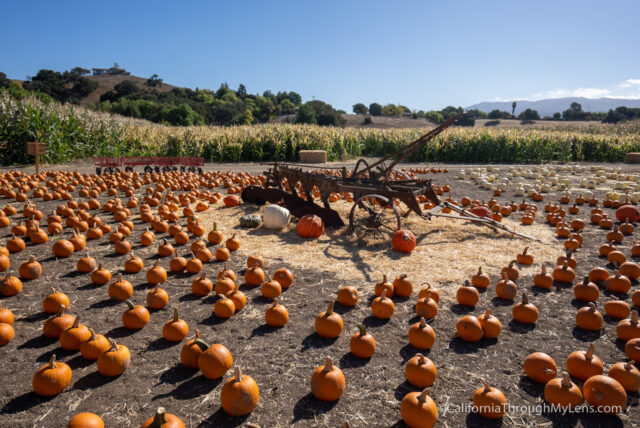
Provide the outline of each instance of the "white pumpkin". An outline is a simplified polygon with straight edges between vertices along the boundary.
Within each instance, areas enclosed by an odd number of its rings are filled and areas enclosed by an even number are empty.
[[[263,212],[263,227],[270,229],[281,229],[288,225],[290,220],[290,213],[287,209],[277,205],[268,205]]]

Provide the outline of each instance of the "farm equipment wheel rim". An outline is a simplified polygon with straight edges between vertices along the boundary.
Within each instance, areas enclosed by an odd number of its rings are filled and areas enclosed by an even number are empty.
[[[373,194],[360,197],[354,204],[349,215],[349,228],[353,235],[359,239],[363,239],[366,235],[371,233],[376,236],[380,236],[384,233],[392,234],[401,228],[401,219],[396,205],[386,197]]]

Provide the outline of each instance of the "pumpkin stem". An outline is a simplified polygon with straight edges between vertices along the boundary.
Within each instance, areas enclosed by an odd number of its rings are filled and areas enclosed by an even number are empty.
[[[66,306],[62,304],[60,304],[57,309],[55,316],[58,317],[62,316],[66,308]]]
[[[491,390],[491,386],[489,385],[485,379],[481,378],[480,379],[481,383],[482,383],[485,390],[487,392]]]
[[[78,328],[79,323],[80,319],[80,315],[76,315],[73,323],[71,327],[69,328]]]
[[[527,252],[529,247],[525,247],[522,253],[522,255],[527,255]]]
[[[158,267],[159,263],[159,259],[158,261],[157,259],[153,265],[153,268]]]
[[[421,329],[425,328],[427,324],[426,325],[426,321],[424,317],[421,317],[419,323],[419,325]]]
[[[513,268],[513,266],[516,262],[516,260],[512,260],[509,264],[508,266],[509,268]]]
[[[274,298],[273,304],[272,304],[271,308],[276,308],[278,305],[279,304],[277,298]]]
[[[30,254],[28,261],[31,263],[35,262],[36,260],[35,256],[31,255]]]
[[[420,353],[419,353],[415,355],[418,356],[418,360],[420,365],[422,365],[426,363],[426,359],[424,355]]]
[[[637,310],[633,310],[631,313],[631,324],[636,325],[639,323],[639,319],[638,312]]]
[[[588,305],[590,309],[590,311],[595,312],[597,310],[596,306],[594,302],[588,302]]]
[[[50,358],[49,363],[50,368],[55,369],[57,366],[56,361],[56,357],[54,353]]]
[[[235,366],[234,369],[234,381],[237,382],[241,382],[242,380],[242,374],[241,370],[239,366]]]
[[[178,322],[180,320],[179,316],[179,312],[177,307],[174,307],[173,316],[173,322]]]
[[[203,352],[207,350],[209,347],[209,345],[200,338],[196,338],[194,341],[195,344],[198,345]]]
[[[585,359],[587,360],[591,360],[594,354],[595,350],[593,343],[591,344],[590,344],[588,349],[585,354]]]
[[[127,305],[130,311],[131,310],[135,308],[135,306],[131,300],[127,299],[126,301],[125,299],[125,302]]]
[[[584,275],[586,276],[583,279],[582,285],[583,284],[585,286],[589,284],[590,282],[589,276],[588,275]]]
[[[418,397],[418,402],[421,404],[425,402],[427,397],[431,391],[431,388],[425,388],[420,394]]]
[[[482,269],[481,265],[478,269],[477,275],[481,275],[482,273]]]
[[[562,378],[561,383],[562,387],[567,388],[567,389],[571,387],[571,381],[569,376],[567,372],[563,372],[562,374]]]
[[[333,366],[332,361],[330,357],[326,357],[325,360],[324,369],[323,367],[323,372],[327,373],[333,370]]]
[[[331,299],[328,304],[325,317],[326,316],[327,317],[333,314],[334,302],[334,301],[335,300]]]
[[[488,318],[489,318],[493,315],[491,315],[491,311],[490,309],[486,309],[485,313],[485,317]]]
[[[360,336],[363,336],[367,334],[366,327],[361,323],[360,323],[356,326],[358,327]]]
[[[541,265],[541,275],[546,276],[547,274],[546,266],[543,262]]]
[[[93,329],[89,328],[90,336],[88,340],[89,341],[94,341],[96,339],[95,332]]]
[[[116,351],[118,350],[118,346],[115,340],[111,338],[108,338],[108,340],[111,346],[109,349],[109,351]]]
[[[149,428],[160,428],[165,424],[167,423],[165,416],[166,411],[164,407],[159,407],[157,410],[152,423]]]
[[[526,293],[526,292],[523,291],[522,296],[522,304],[525,305],[529,304],[528,297]]]

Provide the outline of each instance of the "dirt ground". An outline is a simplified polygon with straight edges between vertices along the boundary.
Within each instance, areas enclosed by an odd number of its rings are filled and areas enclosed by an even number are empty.
[[[586,414],[539,414],[532,408],[543,403],[543,386],[529,381],[522,372],[522,361],[531,352],[542,351],[551,355],[562,370],[571,351],[586,349],[591,342],[606,366],[627,359],[615,332],[616,320],[606,318],[603,330],[589,334],[575,327],[574,316],[580,306],[569,286],[558,284],[548,292],[532,287],[532,276],[542,261],[555,266],[555,257],[562,253],[562,242],[554,237],[541,214],[536,219],[537,234],[543,240],[534,267],[522,267],[518,286],[540,310],[540,318],[534,326],[525,326],[511,320],[512,303],[496,298],[497,267],[489,270],[492,282],[475,308],[465,308],[454,301],[459,279],[446,279],[446,271],[470,278],[476,266],[494,258],[496,267],[519,253],[528,241],[514,238],[510,254],[504,254],[511,238],[486,232],[470,225],[482,237],[444,235],[443,243],[434,239],[438,232],[429,222],[411,222],[420,244],[411,256],[400,256],[382,242],[367,250],[333,232],[313,242],[301,240],[292,227],[279,235],[268,231],[239,229],[236,219],[244,212],[255,212],[258,208],[244,204],[236,208],[223,208],[219,203],[202,216],[207,226],[216,219],[227,237],[237,231],[243,243],[227,264],[242,277],[247,256],[258,251],[266,258],[268,273],[285,266],[294,273],[294,285],[284,292],[281,301],[289,309],[290,323],[278,330],[264,325],[264,312],[271,302],[261,296],[259,288],[241,287],[248,297],[248,306],[226,321],[212,315],[214,297],[197,298],[189,290],[193,276],[172,273],[162,287],[171,295],[168,308],[151,312],[151,320],[140,332],[123,329],[120,318],[126,305],[109,300],[106,286],[96,286],[74,270],[80,254],[58,260],[50,253],[55,239],[11,256],[11,275],[31,253],[41,262],[45,273],[36,280],[24,282],[23,292],[2,300],[4,306],[14,311],[16,338],[0,350],[0,426],[33,427],[62,427],[77,412],[92,411],[102,416],[108,427],[138,426],[160,406],[179,416],[188,427],[229,427],[253,424],[263,427],[309,426],[338,427],[348,420],[353,427],[405,426],[400,419],[400,402],[406,393],[417,390],[405,381],[404,364],[418,351],[407,343],[407,328],[417,321],[414,310],[418,285],[435,275],[434,285],[443,291],[438,314],[430,323],[438,335],[433,349],[423,353],[435,362],[438,372],[431,396],[439,407],[439,426],[458,427],[516,426],[595,427],[637,426],[640,420],[639,394],[630,394],[626,411],[618,416]],[[209,381],[197,371],[184,368],[178,360],[182,343],[172,344],[161,338],[162,325],[171,317],[172,306],[177,306],[190,327],[189,338],[198,327],[207,343],[222,343],[233,353],[235,363],[256,380],[261,390],[257,408],[245,418],[229,418],[220,407],[219,396],[223,380]],[[70,296],[72,313],[82,315],[82,322],[131,349],[131,366],[117,379],[100,376],[94,363],[83,360],[78,353],[65,352],[55,340],[46,339],[40,331],[45,320],[41,303],[52,285]],[[398,272],[405,267],[418,266],[408,273],[414,280],[414,295],[408,299],[395,299],[395,313],[389,322],[373,318],[370,309],[376,272]],[[360,300],[354,309],[335,305],[346,327],[338,340],[322,339],[313,332],[314,319],[337,289],[348,282],[360,290]],[[74,373],[70,386],[56,397],[44,400],[31,391],[31,376],[53,355],[70,365]],[[348,386],[338,402],[322,403],[310,395],[310,374],[329,355],[345,374]],[[503,391],[513,409],[503,418],[494,422],[455,408],[470,404],[474,390],[480,387],[479,376]],[[480,315],[487,307],[502,321],[503,331],[498,339],[469,344],[454,337],[456,320],[466,313]],[[144,227],[133,208],[135,229],[130,239],[135,253],[144,259],[145,270],[137,275],[124,275],[134,286],[134,302],[143,306],[148,288],[144,272],[156,260],[156,245],[144,249],[139,244]],[[588,223],[584,233],[584,244],[577,254],[579,279],[594,266],[613,267],[596,254],[604,239],[604,231]],[[378,342],[375,355],[366,361],[355,358],[349,353],[349,339],[361,321]],[[428,174],[435,181],[452,185],[450,196],[458,200],[465,195],[488,200],[491,193],[470,183],[454,180],[455,166],[446,174]],[[115,274],[121,271],[126,256],[117,255],[106,237],[88,243],[89,253]],[[266,166],[238,164],[234,165],[207,165],[206,169],[262,172]],[[46,215],[61,202],[34,201]],[[85,161],[64,167],[89,172],[94,168]],[[636,237],[627,236],[620,246],[627,256]],[[212,275],[220,269],[220,263],[210,262],[203,269]],[[440,245],[439,258],[425,252],[428,245]],[[503,202],[519,199],[509,190],[496,200]],[[471,250],[453,253],[452,247],[471,242]],[[600,309],[610,293],[602,289],[597,305]],[[0,229],[0,243],[10,238],[9,228]],[[547,200],[557,201],[557,195],[550,194],[538,206],[541,213]],[[98,215],[113,225],[113,217],[99,210]],[[590,210],[585,204],[579,216],[586,219]],[[168,269],[168,259],[161,259],[161,264]],[[5,201],[19,208],[24,204]],[[340,273],[333,264],[345,267]],[[360,278],[349,273],[362,272]]]

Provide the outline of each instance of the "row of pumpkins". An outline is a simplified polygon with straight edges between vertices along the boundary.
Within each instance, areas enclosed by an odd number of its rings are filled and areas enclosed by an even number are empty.
[[[603,185],[610,186],[610,191],[606,192],[607,197],[616,200],[626,198],[633,203],[640,201],[640,175],[628,173],[618,168],[588,167],[575,166],[557,167],[512,167],[501,169],[490,167],[459,170],[456,176],[458,180],[472,181],[478,186],[488,190],[498,190],[503,192],[512,188],[517,196],[531,196],[532,192],[547,193],[553,191],[561,192],[568,191],[588,197],[593,197],[592,191]]]

